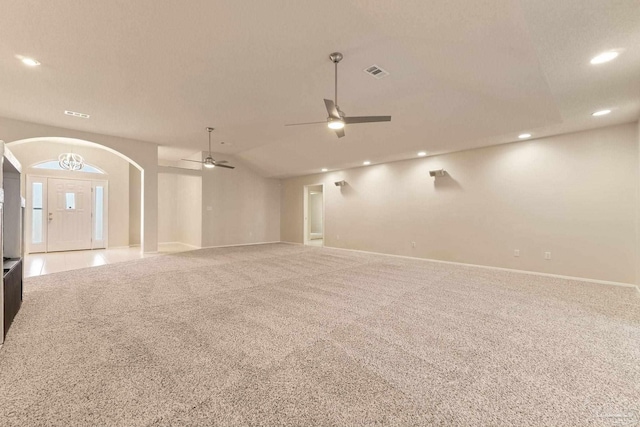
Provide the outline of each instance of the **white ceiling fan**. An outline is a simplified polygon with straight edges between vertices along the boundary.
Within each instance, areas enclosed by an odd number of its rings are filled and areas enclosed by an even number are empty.
[[[181,159],[181,160],[190,162],[194,162],[202,164],[207,168],[211,169],[217,166],[224,168],[235,169],[235,167],[225,164],[229,162],[225,160],[217,161],[212,157],[211,148],[211,132],[215,129],[212,127],[207,127],[206,129],[209,134],[209,148],[208,155],[203,161],[199,161],[186,159]]]
[[[338,102],[338,93],[337,89],[338,77],[338,63],[343,59],[343,55],[339,52],[333,52],[329,57],[335,66],[335,96],[334,100],[324,99],[325,106],[328,114],[326,121],[288,124],[284,126],[292,126],[314,124],[327,123],[329,128],[335,131],[338,138],[345,137],[344,128],[346,124],[371,123],[376,122],[386,122],[391,121],[391,116],[346,116],[344,112],[339,109]]]

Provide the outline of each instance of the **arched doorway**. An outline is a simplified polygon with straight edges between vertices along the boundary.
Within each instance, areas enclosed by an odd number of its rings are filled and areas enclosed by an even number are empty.
[[[106,247],[106,239],[103,235],[108,219],[100,215],[100,210],[95,207],[101,205],[105,212],[116,212],[119,218],[126,218],[127,230],[121,230],[123,221],[114,221],[117,228],[117,237],[110,246],[129,246],[130,242],[143,246],[145,241],[144,236],[144,169],[136,161],[114,149],[91,141],[64,137],[39,137],[13,141],[7,145],[21,162],[26,173],[23,185],[23,194],[27,200],[27,220],[26,227],[28,240],[26,246],[30,252],[48,252],[53,250],[82,249],[93,249]],[[75,197],[89,198],[92,208],[89,218],[85,211],[83,218],[90,222],[89,230],[90,247],[79,241],[70,245],[55,245],[48,242],[46,236],[32,237],[43,230],[54,231],[63,220],[65,213],[79,215],[83,212],[73,212]],[[60,152],[69,152],[90,153],[88,160],[93,164],[101,161],[106,163],[106,168],[94,168],[98,173],[113,166],[111,176],[91,174],[89,170],[72,172],[54,169],[55,162]],[[70,206],[66,206],[55,217],[58,221],[51,221],[53,214],[53,205],[47,209],[50,218],[42,215],[43,200],[46,207],[47,189],[48,181],[60,188],[67,188],[65,195],[69,198]],[[129,198],[132,194],[132,205],[138,206],[137,216],[130,207]],[[85,193],[92,192],[89,196],[83,195],[80,183],[87,187]],[[108,196],[109,182],[119,184],[111,186],[111,195]],[[137,176],[130,181],[133,186],[129,189],[129,176]],[[75,224],[74,219],[70,216],[67,222]],[[48,232],[49,237],[53,238],[57,234]],[[109,207],[108,198],[115,200]],[[127,198],[126,203],[122,203],[123,197]],[[129,219],[133,222],[129,228]],[[44,187],[45,195],[41,194]],[[33,194],[37,196],[34,201]]]

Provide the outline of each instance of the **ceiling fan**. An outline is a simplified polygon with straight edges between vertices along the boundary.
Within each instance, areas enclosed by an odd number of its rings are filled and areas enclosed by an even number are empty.
[[[217,166],[224,168],[235,169],[235,167],[225,164],[229,162],[225,160],[220,161],[216,161],[212,156],[211,151],[211,132],[215,129],[212,127],[207,127],[206,129],[209,134],[209,153],[207,157],[203,161],[199,161],[186,159],[181,159],[181,160],[190,162],[194,162],[202,164],[207,168],[213,168]]]
[[[288,124],[284,126],[306,125],[311,124],[327,123],[329,128],[335,130],[337,136],[340,138],[345,136],[344,128],[346,124],[368,123],[377,122],[386,122],[391,121],[391,116],[362,116],[356,117],[346,116],[344,112],[339,109],[337,91],[338,75],[338,63],[343,59],[343,55],[337,51],[328,56],[335,66],[335,100],[324,99],[325,106],[328,114],[327,121],[303,123]]]

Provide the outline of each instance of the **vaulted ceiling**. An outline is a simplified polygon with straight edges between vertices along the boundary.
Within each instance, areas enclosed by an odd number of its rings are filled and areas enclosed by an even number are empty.
[[[637,0],[521,0],[376,1],[368,0],[276,0],[247,2],[228,0],[159,1],[155,0],[92,2],[80,0],[0,0],[0,116],[158,143],[169,156],[207,149],[206,126],[214,126],[215,151],[236,155],[268,177],[284,177],[360,165],[364,159],[374,163],[415,157],[417,150],[433,154],[515,141],[522,131],[537,137],[638,120],[640,113],[640,9]],[[339,105],[349,115],[392,115],[392,122],[346,126],[347,137],[339,139],[324,125],[284,127],[285,123],[317,121],[327,118],[322,98],[333,97],[333,66],[327,55],[338,50],[346,57],[340,64]],[[595,66],[588,61],[600,51],[622,49],[622,54],[612,62]],[[391,74],[377,81],[362,70],[376,63]],[[15,55],[32,56],[42,63],[39,67],[26,68]],[[64,109],[88,113],[92,118],[84,119],[63,115]],[[614,110],[608,116],[593,118],[591,113],[604,107]]]

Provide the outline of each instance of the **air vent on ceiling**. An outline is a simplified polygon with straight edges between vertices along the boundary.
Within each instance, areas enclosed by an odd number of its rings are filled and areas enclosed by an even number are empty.
[[[64,113],[64,114],[75,117],[84,118],[90,118],[90,115],[82,113],[65,110]]]
[[[389,75],[389,72],[374,64],[363,71],[377,79],[380,79]]]

